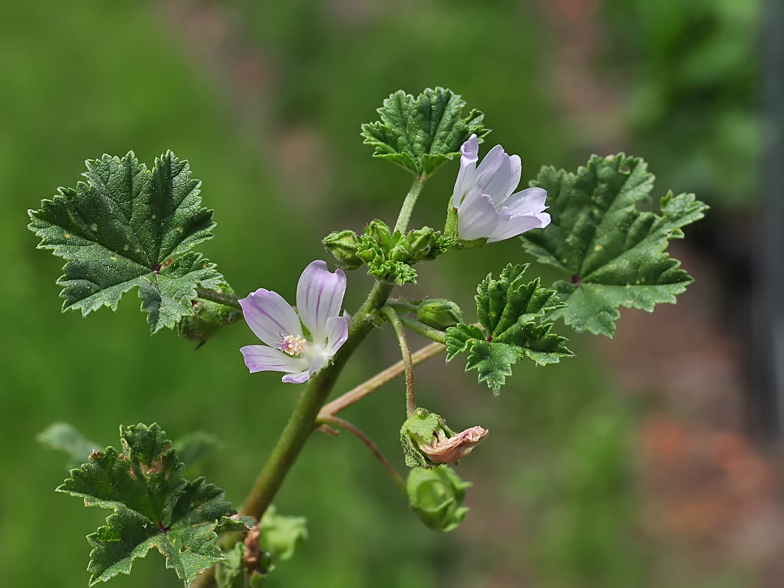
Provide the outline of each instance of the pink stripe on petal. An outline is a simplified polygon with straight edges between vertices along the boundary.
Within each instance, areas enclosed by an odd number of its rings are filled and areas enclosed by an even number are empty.
[[[328,344],[325,352],[327,356],[331,358],[345,342],[348,336],[348,330],[349,322],[346,317],[332,317],[327,320],[326,326],[328,334]]]
[[[307,366],[307,361],[301,358],[291,357],[277,350],[270,347],[259,345],[244,346],[240,349],[246,365],[251,373],[263,371],[278,371],[291,373],[300,371]]]
[[[342,270],[338,269],[333,273],[329,271],[326,262],[318,260],[308,265],[301,275],[297,289],[297,307],[301,319],[312,335],[314,343],[321,344],[327,339],[326,322],[331,317],[338,316],[342,305],[346,287],[346,276]]]
[[[300,323],[296,313],[290,305],[278,293],[261,288],[244,298],[239,300],[245,320],[255,335],[262,341],[272,347],[279,343],[281,336],[292,335],[302,335]]]

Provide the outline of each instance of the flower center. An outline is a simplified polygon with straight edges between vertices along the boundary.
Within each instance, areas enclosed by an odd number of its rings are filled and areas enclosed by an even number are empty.
[[[299,335],[288,335],[284,337],[278,345],[278,348],[285,353],[294,357],[299,357],[301,353],[304,349],[308,341]]]

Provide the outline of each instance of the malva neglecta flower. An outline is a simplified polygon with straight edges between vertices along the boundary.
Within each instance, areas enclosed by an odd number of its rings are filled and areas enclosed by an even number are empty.
[[[479,142],[474,133],[461,147],[460,168],[453,192],[453,207],[457,210],[458,222],[458,238],[466,240],[487,239],[488,244],[513,237],[534,228],[545,228],[550,222],[550,215],[544,211],[547,193],[543,188],[535,187],[513,193],[520,181],[522,169],[520,157],[516,155],[508,156],[500,145],[494,146],[477,167]]]
[[[308,265],[299,279],[296,296],[297,312],[278,293],[261,288],[239,301],[246,321],[253,332],[265,345],[250,345],[241,348],[245,363],[251,373],[262,371],[278,371],[287,373],[281,380],[288,383],[303,383],[327,364],[346,340],[348,335],[348,319],[340,313],[346,286],[346,274],[339,268],[333,274],[328,270],[326,262],[318,260]],[[303,333],[303,324],[309,336]]]

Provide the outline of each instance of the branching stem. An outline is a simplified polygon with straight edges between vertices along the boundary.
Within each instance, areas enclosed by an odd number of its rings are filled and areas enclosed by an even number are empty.
[[[417,176],[408,193],[405,198],[393,231],[399,231],[402,235],[406,230],[415,205],[424,185],[425,177]]]
[[[350,432],[360,439],[370,450],[391,476],[393,480],[400,490],[407,496],[407,491],[405,483],[400,475],[368,436],[353,424],[341,418],[332,415],[317,418],[316,423],[330,424],[344,429]]]

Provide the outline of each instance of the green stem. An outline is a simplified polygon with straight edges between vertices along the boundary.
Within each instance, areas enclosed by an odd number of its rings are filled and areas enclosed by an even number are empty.
[[[416,409],[416,404],[413,367],[410,349],[406,337],[405,330],[400,318],[394,310],[388,306],[385,306],[378,312],[383,316],[389,320],[395,330],[399,343],[401,351],[405,374],[406,386],[406,401],[407,417],[412,417]]]
[[[241,309],[241,306],[238,301],[240,299],[235,295],[224,292],[219,292],[201,288],[196,288],[197,296],[202,299],[218,303],[234,308]]]
[[[407,496],[407,491],[405,483],[400,475],[368,436],[358,428],[348,421],[332,415],[318,418],[316,422],[321,423],[331,424],[344,429],[350,432],[359,438],[370,450],[391,476],[393,480],[400,490]]]
[[[408,193],[405,198],[393,231],[399,231],[402,235],[406,230],[415,205],[424,185],[425,178],[421,176],[417,176]]]
[[[445,333],[429,326],[417,320],[409,318],[403,315],[399,315],[399,318],[403,325],[410,330],[433,341],[445,345],[446,343]]]

